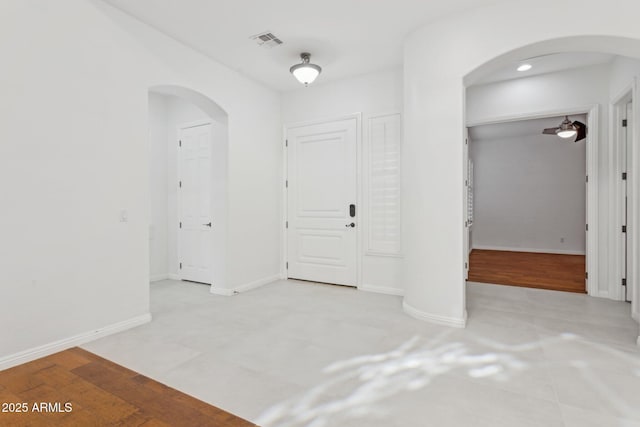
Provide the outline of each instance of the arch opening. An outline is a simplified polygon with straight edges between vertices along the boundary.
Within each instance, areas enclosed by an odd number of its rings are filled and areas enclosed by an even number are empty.
[[[587,164],[586,207],[588,228],[586,232],[587,274],[587,288],[590,295],[619,300],[632,299],[634,313],[638,313],[638,302],[634,295],[640,295],[640,272],[637,260],[640,253],[640,235],[637,231],[621,234],[620,229],[637,230],[640,223],[640,181],[632,171],[640,171],[640,143],[637,125],[639,117],[637,80],[640,73],[640,39],[613,36],[574,36],[541,41],[514,49],[484,61],[463,76],[465,99],[463,112],[465,131],[470,126],[556,116],[561,113],[587,113],[590,133],[587,144]],[[569,67],[529,76],[525,73],[508,81],[491,79],[508,68],[514,71],[519,64],[530,63],[555,57],[567,57],[575,54],[590,55],[609,55],[612,59],[608,62],[589,64],[578,67]],[[553,75],[577,73],[588,69],[592,75],[581,82],[583,88],[599,72],[605,80],[599,82],[599,94],[590,98],[574,91],[581,85],[568,83],[567,93],[553,83]],[[628,104],[632,105],[628,111],[631,129],[628,135],[629,145],[621,146],[622,110]],[[499,101],[492,105],[480,107],[480,92],[488,93],[490,85],[504,92],[497,94]],[[545,78],[550,92],[545,94],[542,85],[525,86],[525,81],[541,83]],[[468,172],[467,147],[462,171]],[[464,246],[466,258],[471,245],[465,240]],[[470,235],[466,224],[462,232],[465,239]],[[508,96],[521,98],[517,101],[504,101]],[[468,201],[464,206],[464,216],[468,216]],[[555,83],[560,83],[562,79],[558,77]],[[511,93],[505,90],[510,87]]]
[[[203,94],[185,87],[173,85],[151,86],[148,91],[150,198],[149,233],[150,257],[150,281],[168,279],[193,281],[211,285],[211,290],[225,288],[226,282],[228,212],[228,114],[221,106]]]
[[[577,52],[594,53],[604,53],[619,56],[640,59],[640,40],[636,39],[616,36],[573,36],[547,40],[525,45],[485,60],[464,75],[463,80],[465,88],[474,85],[481,79],[510,64],[520,63],[529,59],[543,57],[549,55]]]

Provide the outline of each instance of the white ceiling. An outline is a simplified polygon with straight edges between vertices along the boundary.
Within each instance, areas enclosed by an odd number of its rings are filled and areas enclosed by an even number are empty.
[[[515,121],[509,122],[476,126],[469,129],[469,136],[471,143],[480,141],[522,137],[527,136],[541,135],[544,128],[551,128],[559,126],[564,119],[564,115],[557,117]],[[570,121],[579,121],[586,124],[587,119],[585,114],[579,115],[569,115]],[[560,140],[562,138],[552,135],[548,135],[548,138],[554,138]]]
[[[615,56],[611,54],[579,52],[574,52],[570,53],[565,53],[551,54],[533,58],[524,58],[519,62],[511,64],[496,70],[489,70],[484,74],[477,75],[474,80],[474,84],[484,84],[501,81],[527,77],[577,68],[585,67],[612,62]],[[517,67],[523,63],[528,63],[534,67],[527,72],[521,72],[517,71]]]
[[[245,0],[103,0],[210,57],[277,90],[295,90],[302,86],[288,73],[289,67],[299,61],[299,55],[303,50],[312,53],[312,62],[323,67],[323,72],[315,84],[401,65],[404,38],[410,31],[431,20],[466,9],[472,9],[496,2],[496,0],[368,0],[275,0],[267,1]],[[269,30],[284,41],[284,45],[270,49],[259,47],[249,36]]]

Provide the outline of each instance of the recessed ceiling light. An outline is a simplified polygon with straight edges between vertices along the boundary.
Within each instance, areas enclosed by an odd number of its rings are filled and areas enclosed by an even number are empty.
[[[521,64],[517,69],[517,71],[522,72],[530,70],[532,67],[532,65],[527,63],[523,63],[525,64]]]

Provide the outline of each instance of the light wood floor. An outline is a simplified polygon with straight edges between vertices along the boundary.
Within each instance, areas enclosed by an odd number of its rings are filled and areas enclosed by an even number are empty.
[[[255,425],[128,369],[79,348],[69,350],[0,372],[0,403],[28,403],[28,413],[0,412],[0,426],[146,426],[214,426],[247,427]],[[59,402],[62,409],[67,402],[71,404],[72,412],[52,413],[33,412],[33,405],[41,402],[50,403]]]
[[[586,293],[585,282],[585,256],[579,255],[569,255],[481,250],[474,249],[471,254],[470,259],[469,281],[555,290],[579,293]]]

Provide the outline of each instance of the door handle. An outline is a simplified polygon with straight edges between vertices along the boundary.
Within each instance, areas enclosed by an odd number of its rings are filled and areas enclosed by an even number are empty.
[[[350,228],[348,227],[355,228],[355,223],[352,222],[352,223],[345,225],[345,227]]]
[[[212,222],[210,222],[206,224],[203,224],[203,226],[212,227]]]

